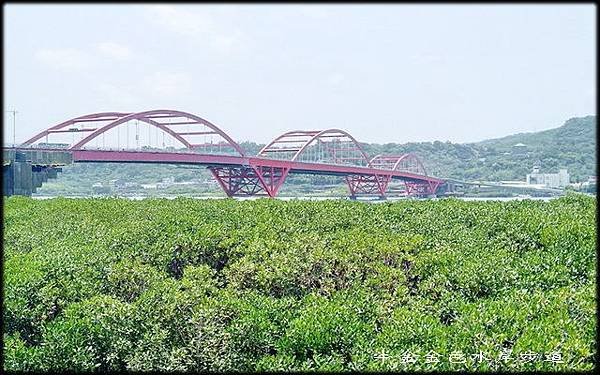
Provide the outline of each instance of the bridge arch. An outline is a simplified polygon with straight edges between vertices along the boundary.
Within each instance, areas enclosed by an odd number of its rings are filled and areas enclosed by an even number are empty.
[[[293,161],[299,161],[303,157],[310,159],[314,156],[315,162],[325,162],[330,161],[323,158],[329,156],[334,164],[348,164],[370,166],[370,162],[368,157],[356,139],[346,131],[334,128],[322,130],[297,130],[284,133],[275,138],[258,152],[258,156]]]
[[[73,118],[53,126],[38,133],[21,144],[22,147],[31,145],[37,141],[50,134],[54,132],[61,132],[63,128],[81,123],[87,122],[98,121],[113,121],[117,119],[130,114],[131,113],[113,112],[102,112],[98,113],[94,113],[81,116]]]
[[[403,171],[417,174],[427,176],[427,173],[425,168],[419,157],[413,153],[407,153],[399,156],[378,154],[370,160],[370,166],[374,168],[387,169],[392,170]]]
[[[168,134],[190,150],[202,145],[193,143],[188,137],[199,135],[214,135],[218,136],[224,140],[225,144],[229,146],[242,156],[245,156],[243,149],[228,135],[218,127],[210,122],[196,115],[186,112],[174,110],[154,110],[134,113],[106,112],[92,114],[81,116],[71,119],[49,128],[37,134],[23,143],[22,146],[27,146],[54,132],[68,132],[71,130],[63,130],[65,128],[87,122],[95,121],[106,123],[94,129],[75,129],[75,131],[90,131],[91,133],[79,141],[70,146],[68,149],[79,149],[100,135],[118,126],[133,120],[137,120],[148,124],[155,127]],[[181,125],[202,126],[210,129],[209,131],[179,132],[171,128],[172,125]],[[170,122],[166,123],[160,121],[184,118],[184,121],[172,123]]]

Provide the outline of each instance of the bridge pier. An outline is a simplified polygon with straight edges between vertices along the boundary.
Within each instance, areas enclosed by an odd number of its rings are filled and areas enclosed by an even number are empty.
[[[16,195],[27,196],[31,196],[33,189],[33,175],[31,165],[30,163],[18,161],[20,162],[12,162],[3,166],[3,195],[6,196]]]
[[[58,161],[67,162],[68,156],[66,158],[63,151],[56,155],[54,152],[43,152],[34,150],[30,152],[16,152],[13,150],[5,150],[3,154],[4,161],[3,168],[3,196],[17,195],[24,196],[30,196],[50,178],[57,178],[58,172],[63,171],[52,162]]]
[[[30,196],[50,178],[57,178],[57,175],[62,169],[51,166],[45,166],[33,165],[29,162],[12,162],[3,166],[3,195],[6,196],[18,195],[23,196]]]
[[[379,195],[380,199],[386,199],[386,191],[392,175],[383,175],[375,174],[373,175],[350,175],[345,178],[349,188],[351,199],[355,199],[357,195]]]
[[[228,167],[212,166],[208,168],[220,185],[228,197],[239,196],[262,196],[275,197],[286,178],[290,169],[289,167],[281,167],[258,165],[250,165],[252,166]]]

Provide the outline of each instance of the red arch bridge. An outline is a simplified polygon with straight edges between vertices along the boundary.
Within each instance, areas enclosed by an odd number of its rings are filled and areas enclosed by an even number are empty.
[[[74,118],[51,127],[35,135],[15,149],[55,151],[57,147],[70,153],[74,162],[115,162],[189,164],[206,166],[229,197],[261,195],[275,197],[289,174],[331,175],[344,177],[352,197],[359,195],[373,195],[385,197],[390,181],[397,180],[404,183],[406,194],[416,196],[435,195],[438,188],[446,181],[428,175],[419,158],[415,154],[367,156],[359,142],[348,133],[340,129],[306,130],[289,131],[276,137],[255,155],[247,155],[240,145],[216,125],[191,113],[173,110],[153,110],[135,113],[107,112],[86,115]],[[55,142],[56,138],[61,138],[63,143]]]

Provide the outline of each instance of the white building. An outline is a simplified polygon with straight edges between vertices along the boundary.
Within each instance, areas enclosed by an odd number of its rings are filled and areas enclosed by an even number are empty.
[[[560,169],[558,173],[539,173],[539,167],[535,166],[533,169],[531,174],[527,174],[526,179],[527,184],[532,185],[543,185],[547,187],[554,188],[562,188],[567,186],[570,182],[570,177],[567,169]]]

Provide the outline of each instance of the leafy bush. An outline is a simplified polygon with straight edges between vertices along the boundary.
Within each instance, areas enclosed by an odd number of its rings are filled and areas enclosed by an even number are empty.
[[[421,370],[591,370],[595,363],[595,294],[596,200],[590,197],[570,195],[550,201],[468,202],[453,199],[372,204],[344,201],[319,202],[264,200],[249,201],[184,199],[131,201],[120,199],[57,199],[38,201],[17,196],[4,200],[4,369],[29,371],[92,370],[174,371]],[[557,351],[562,354],[562,363],[545,362],[543,356]],[[449,362],[458,350],[465,353],[465,361]],[[524,361],[532,352],[542,356],[534,361]],[[425,362],[435,353],[441,362]],[[514,360],[500,359],[509,350]],[[487,361],[472,355],[482,352]],[[418,361],[409,360],[412,354],[420,357]]]

